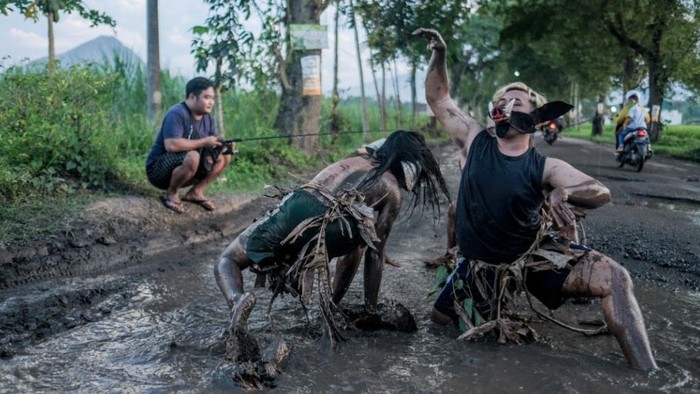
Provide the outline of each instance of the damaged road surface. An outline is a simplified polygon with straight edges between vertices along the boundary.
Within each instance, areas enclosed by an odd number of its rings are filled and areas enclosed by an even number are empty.
[[[466,386],[486,392],[508,389],[535,392],[565,388],[573,392],[643,391],[692,392],[700,391],[700,329],[697,324],[700,296],[700,166],[655,155],[642,173],[617,168],[611,148],[564,137],[549,147],[537,135],[536,144],[542,153],[562,158],[603,182],[613,192],[613,203],[588,213],[585,223],[588,244],[622,262],[631,273],[659,369],[649,375],[628,368],[619,346],[611,335],[585,336],[548,323],[531,311],[525,302],[518,311],[537,333],[537,343],[500,345],[488,337],[475,342],[458,341],[459,330],[434,326],[429,320],[435,272],[422,264],[445,253],[444,218],[435,226],[430,211],[395,223],[386,252],[396,265],[386,265],[379,302],[403,305],[411,313],[416,330],[361,330],[351,326],[341,327],[345,339],[332,351],[317,306],[312,302],[306,312],[295,297],[281,296],[269,307],[271,291],[254,287],[255,276],[244,271],[245,288],[254,292],[258,301],[248,320],[248,333],[258,342],[260,354],[275,369],[273,385],[284,391],[463,392]],[[70,224],[68,230],[33,246],[0,245],[0,392],[210,391],[245,390],[233,379],[243,366],[226,358],[230,312],[214,280],[213,265],[224,247],[251,222],[277,203],[274,199],[255,196],[219,197],[215,214],[189,208],[185,215],[170,214],[155,198],[129,197],[101,201]],[[557,319],[576,326],[602,320],[599,302],[576,299],[554,312]],[[357,321],[381,326],[383,320],[352,315],[362,308],[362,275],[358,275],[341,305]],[[450,144],[433,147],[454,195],[458,179],[456,149]]]

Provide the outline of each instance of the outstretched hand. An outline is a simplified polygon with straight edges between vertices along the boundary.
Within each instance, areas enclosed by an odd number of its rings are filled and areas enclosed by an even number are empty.
[[[418,28],[411,34],[425,38],[428,43],[427,48],[430,50],[445,50],[446,45],[443,39],[438,31],[434,29],[422,28]]]

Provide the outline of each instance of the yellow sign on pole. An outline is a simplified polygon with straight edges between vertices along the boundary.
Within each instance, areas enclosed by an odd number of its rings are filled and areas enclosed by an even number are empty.
[[[308,96],[321,95],[321,59],[320,55],[309,55],[301,58],[303,96]]]

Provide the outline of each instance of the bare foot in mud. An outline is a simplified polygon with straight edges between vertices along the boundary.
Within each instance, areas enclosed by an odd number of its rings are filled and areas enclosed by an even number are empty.
[[[230,328],[231,333],[242,333],[247,332],[247,321],[250,314],[256,303],[256,298],[254,294],[250,293],[244,293],[235,300],[232,310],[231,320],[229,330]]]

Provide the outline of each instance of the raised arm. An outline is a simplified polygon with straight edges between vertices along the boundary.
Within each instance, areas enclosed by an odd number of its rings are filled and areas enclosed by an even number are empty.
[[[483,127],[473,118],[465,114],[455,103],[449,95],[449,84],[446,63],[446,44],[438,32],[433,29],[418,28],[413,34],[425,38],[432,53],[427,73],[425,87],[426,100],[437,119],[446,130],[465,156],[471,143],[476,135]]]

